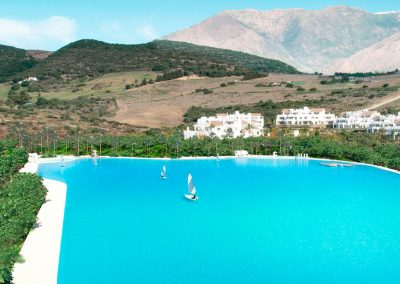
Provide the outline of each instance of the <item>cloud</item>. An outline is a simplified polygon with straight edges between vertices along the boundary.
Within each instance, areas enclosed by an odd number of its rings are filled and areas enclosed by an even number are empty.
[[[129,42],[133,40],[134,39],[133,35],[123,28],[120,22],[116,20],[112,20],[114,21],[107,21],[102,23],[100,27],[101,31],[106,35],[111,38],[117,40],[121,40],[125,42]]]
[[[145,24],[137,29],[138,34],[145,38],[145,39],[149,40],[153,40],[157,38],[158,38],[158,36],[154,28],[151,24]]]
[[[34,21],[23,21],[4,18],[0,18],[0,43],[24,48],[35,49],[45,49],[51,46],[60,46],[69,43],[77,38],[77,34],[78,28],[74,20],[70,18],[59,16],[52,16],[45,19]]]
[[[148,23],[140,25],[136,25],[132,23],[122,23],[117,20],[112,20],[110,21],[106,21],[101,24],[100,27],[101,32],[113,41],[114,40],[121,43],[131,43],[145,41],[149,41],[158,38],[158,36],[152,24],[148,24]]]
[[[399,11],[394,10],[390,11],[376,12],[375,14],[383,15],[386,14],[395,14],[400,13],[400,11]]]

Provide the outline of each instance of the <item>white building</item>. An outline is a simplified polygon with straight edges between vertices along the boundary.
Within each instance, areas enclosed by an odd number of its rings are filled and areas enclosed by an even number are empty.
[[[277,126],[326,126],[331,125],[335,121],[336,117],[335,115],[328,112],[326,112],[324,108],[311,108],[305,107],[300,109],[283,109],[282,114],[278,115],[277,114],[276,123]]]
[[[202,117],[197,120],[193,130],[187,129],[184,133],[184,139],[188,139],[194,137],[217,137],[221,139],[223,138],[252,137],[258,137],[263,135],[264,121],[264,117],[258,113],[247,113],[247,114],[236,112],[232,114],[225,113],[210,117]]]
[[[27,78],[23,80],[18,82],[18,84],[22,84],[22,83],[27,81],[28,82],[38,82],[38,81],[37,77],[27,77]]]
[[[364,129],[370,132],[374,132],[378,131],[382,129],[388,131],[400,131],[400,113],[397,115],[389,114],[391,115],[383,115],[376,111],[362,110],[360,111],[346,112],[341,114],[336,120],[333,124],[333,128],[344,129]]]

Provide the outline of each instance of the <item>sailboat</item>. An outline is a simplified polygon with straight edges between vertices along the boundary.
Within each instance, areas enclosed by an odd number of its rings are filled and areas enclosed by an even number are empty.
[[[166,173],[166,169],[165,165],[164,165],[161,172],[160,178],[162,179],[166,179],[167,178]]]
[[[190,173],[188,176],[188,190],[189,194],[185,194],[185,197],[190,200],[193,201],[197,201],[199,197],[196,194],[196,189],[193,183],[192,175]]]

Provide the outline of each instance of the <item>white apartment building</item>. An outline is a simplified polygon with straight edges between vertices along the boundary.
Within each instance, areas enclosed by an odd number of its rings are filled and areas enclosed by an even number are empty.
[[[326,112],[324,108],[312,108],[304,107],[299,109],[283,109],[282,114],[278,115],[277,114],[276,123],[277,126],[326,126],[331,125],[335,121],[336,117],[335,115],[328,112]]]
[[[235,113],[231,114],[225,113],[210,117],[200,117],[194,125],[193,131],[188,128],[184,132],[184,139],[189,139],[195,137],[217,137],[221,139],[223,138],[252,137],[258,137],[263,135],[264,121],[264,117],[258,113],[247,113],[247,114],[236,111]]]
[[[362,110],[360,111],[346,112],[341,114],[336,120],[333,124],[333,128],[344,129],[364,129],[371,133],[378,131],[382,129],[388,131],[400,131],[400,113],[397,115],[389,114],[391,115],[383,115],[376,111]]]

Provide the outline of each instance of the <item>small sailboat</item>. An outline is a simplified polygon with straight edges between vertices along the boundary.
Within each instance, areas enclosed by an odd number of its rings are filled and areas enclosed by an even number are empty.
[[[161,172],[160,178],[162,179],[166,179],[167,178],[166,173],[166,166],[164,165]]]
[[[196,189],[193,183],[192,175],[190,173],[188,176],[188,190],[189,194],[185,194],[185,197],[190,200],[193,201],[197,201],[199,197],[196,194]]]

